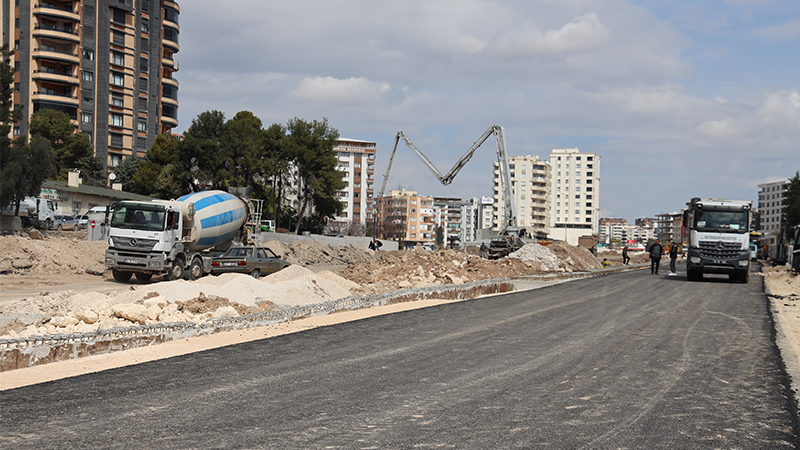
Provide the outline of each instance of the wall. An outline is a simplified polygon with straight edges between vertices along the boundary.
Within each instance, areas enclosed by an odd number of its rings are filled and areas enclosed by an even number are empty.
[[[267,242],[273,240],[289,244],[298,241],[314,241],[329,245],[342,246],[352,245],[357,248],[367,250],[370,242],[373,239],[369,237],[361,237],[349,236],[341,237],[325,236],[313,234],[307,236],[282,233],[261,232],[256,235],[258,239]],[[382,251],[398,250],[398,242],[389,240],[378,240],[384,244],[381,248]]]

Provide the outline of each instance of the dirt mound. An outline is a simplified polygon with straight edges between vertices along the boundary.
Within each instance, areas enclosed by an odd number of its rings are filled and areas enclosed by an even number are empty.
[[[44,235],[42,239],[10,235],[0,237],[0,248],[2,252],[0,256],[0,274],[69,274],[69,273],[102,275],[104,271],[104,258],[106,247],[105,241],[86,241],[84,232],[63,232]]]
[[[567,272],[578,271],[597,268],[602,268],[602,263],[598,261],[594,255],[587,249],[582,247],[576,247],[563,242],[554,242],[546,247],[559,259],[561,265]]]
[[[502,278],[541,272],[542,268],[540,263],[530,264],[518,259],[506,258],[495,261],[486,260],[463,251],[453,250],[443,250],[432,252],[418,247],[410,250],[401,251],[376,252],[373,261],[366,261],[340,269],[336,272],[343,277],[362,286],[356,293],[367,295],[401,289],[423,287],[444,284],[456,284],[487,279]]]
[[[283,259],[285,259],[293,264],[307,265],[327,265],[350,264],[358,263],[363,261],[374,260],[374,252],[367,250],[361,250],[351,245],[345,246],[333,246],[315,241],[298,241],[288,244],[277,241],[256,241],[256,245],[264,246],[270,249]]]

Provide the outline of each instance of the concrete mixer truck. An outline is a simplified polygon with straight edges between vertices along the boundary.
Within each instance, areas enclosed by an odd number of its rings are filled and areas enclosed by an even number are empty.
[[[112,270],[114,279],[120,282],[128,282],[134,274],[139,281],[149,281],[153,275],[164,275],[170,280],[182,278],[187,267],[187,278],[196,279],[210,272],[212,260],[229,248],[237,238],[246,239],[246,227],[250,214],[250,204],[238,196],[222,191],[211,190],[189,194],[172,201],[155,200],[148,202],[124,201],[114,204],[109,225],[108,247],[105,256],[105,265]]]

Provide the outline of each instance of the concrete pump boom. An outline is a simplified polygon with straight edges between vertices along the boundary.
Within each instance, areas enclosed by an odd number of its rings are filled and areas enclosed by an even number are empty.
[[[495,135],[496,149],[504,191],[506,227],[516,227],[517,221],[513,199],[505,140],[503,128],[495,125],[487,129],[482,135],[464,154],[454,165],[447,174],[443,175],[439,169],[399,130],[396,136],[378,199],[383,198],[396,151],[400,138],[414,152],[443,185],[450,185],[455,177],[471,158],[476,150],[491,136]]]

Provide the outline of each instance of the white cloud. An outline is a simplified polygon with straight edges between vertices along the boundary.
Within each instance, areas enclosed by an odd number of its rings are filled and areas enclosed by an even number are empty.
[[[291,95],[299,99],[315,101],[335,101],[368,102],[379,100],[385,94],[390,91],[390,84],[383,82],[374,82],[363,77],[340,79],[329,77],[309,77],[301,79]]]
[[[753,30],[749,35],[776,42],[783,41],[791,41],[800,39],[800,17],[792,20],[778,24],[760,28]]]
[[[542,30],[530,20],[526,21],[518,27],[498,34],[487,44],[484,50],[489,54],[507,58],[524,58],[537,55],[564,54],[585,51],[603,45],[612,39],[612,34],[600,21],[597,12],[589,12],[573,19],[558,29]]]
[[[711,138],[725,140],[741,137],[741,130],[734,120],[729,118],[719,120],[714,120],[706,121],[697,126],[697,130],[701,133]]]

